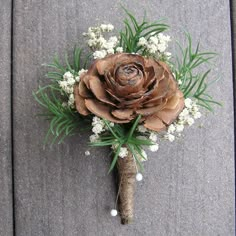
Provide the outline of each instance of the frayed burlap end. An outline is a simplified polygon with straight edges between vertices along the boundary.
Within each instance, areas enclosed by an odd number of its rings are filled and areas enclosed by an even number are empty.
[[[132,222],[133,220],[134,197],[135,177],[137,172],[135,163],[131,152],[129,150],[129,154],[126,157],[122,158],[118,158],[117,164],[119,179],[119,208],[121,219],[121,223],[124,224],[128,224]]]

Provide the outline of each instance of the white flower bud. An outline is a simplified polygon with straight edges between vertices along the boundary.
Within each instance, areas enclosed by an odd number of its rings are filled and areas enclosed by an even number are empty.
[[[199,112],[197,112],[193,115],[194,119],[199,119],[201,117],[201,113]]]
[[[182,124],[176,124],[176,132],[180,133],[181,132],[184,130],[184,125]]]
[[[142,38],[139,38],[138,46],[146,46],[147,45],[147,41],[144,37],[140,37]]]
[[[127,157],[128,153],[128,149],[126,147],[122,147],[120,148],[119,157],[123,158]]]
[[[173,142],[175,140],[175,136],[171,134],[167,133],[169,134],[167,134],[163,137],[166,137],[164,138],[170,141],[171,142]]]
[[[73,78],[73,74],[72,73],[68,71],[69,72],[64,73],[63,78],[64,79],[66,80],[70,78]]]
[[[112,24],[108,24],[107,26],[107,30],[108,32],[113,31],[114,27]]]
[[[88,156],[90,155],[90,151],[88,149],[86,152],[85,150],[85,155]]]
[[[76,82],[79,82],[80,80],[80,76],[76,76],[75,79]]]
[[[190,117],[187,119],[187,124],[190,126],[194,124],[194,119]]]
[[[109,48],[107,51],[108,54],[114,54],[114,49],[113,48]]]
[[[108,53],[104,50],[100,50],[102,51],[95,51],[93,54],[94,59],[99,59],[104,58],[107,54]]]
[[[75,83],[75,79],[73,77],[69,77],[67,80],[67,84],[70,86],[73,86]]]
[[[123,52],[123,48],[121,47],[117,47],[116,50],[117,53],[122,53]]]
[[[140,133],[145,133],[147,131],[146,127],[142,126],[144,125],[139,125],[137,129]]]
[[[79,77],[80,76],[84,73],[85,73],[89,70],[81,69],[78,73]]]
[[[179,79],[177,82],[179,86],[180,85],[182,84],[182,80]]]
[[[185,105],[185,107],[190,108],[192,108],[192,104],[193,104],[192,100],[190,98],[186,98],[184,101]]]
[[[158,45],[159,41],[158,43],[158,39],[157,36],[151,36],[149,40],[150,45],[151,44]]]
[[[99,137],[97,134],[94,134],[89,137],[91,143],[98,141]]]
[[[149,149],[151,152],[155,152],[158,151],[159,147],[159,145],[157,144],[153,144],[155,145],[151,145],[150,144]]]
[[[168,128],[168,133],[173,133],[176,129],[174,125],[175,124],[171,124]]]
[[[99,123],[98,123],[92,128],[92,132],[96,134],[100,134],[103,130],[104,132],[103,125]]]
[[[149,138],[151,141],[156,142],[157,140],[157,135],[153,132],[151,132]]]

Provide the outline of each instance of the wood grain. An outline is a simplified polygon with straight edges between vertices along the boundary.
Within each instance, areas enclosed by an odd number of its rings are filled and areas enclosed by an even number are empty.
[[[33,101],[31,93],[40,84],[47,83],[42,80],[46,70],[41,64],[50,62],[54,53],[61,55],[83,40],[82,34],[88,26],[103,22],[110,22],[119,27],[124,16],[120,7],[121,1],[95,1],[55,0],[47,1],[15,0],[14,17],[14,68],[13,72],[14,84],[14,161],[16,208],[16,236],[41,235],[69,236],[82,235],[195,235],[203,236],[234,235],[234,191],[233,104],[230,21],[228,1],[212,0],[203,3],[199,0],[195,1],[130,1],[124,5],[138,16],[142,18],[145,8],[149,18],[153,20],[162,17],[167,18],[173,29],[172,36],[177,36],[182,42],[184,38],[183,30],[188,30],[196,41],[201,39],[203,49],[217,51],[220,55],[212,74],[213,78],[220,75],[222,79],[212,90],[212,94],[224,104],[223,108],[216,108],[215,115],[209,114],[200,120],[198,124],[203,124],[203,128],[193,127],[186,130],[185,137],[171,145],[165,142],[160,143],[160,151],[156,154],[149,153],[150,159],[145,165],[144,181],[138,184],[136,193],[135,216],[135,223],[126,227],[120,225],[119,218],[112,218],[109,213],[115,202],[115,188],[113,175],[107,175],[110,160],[106,149],[91,149],[91,156],[85,156],[87,138],[79,135],[66,141],[63,145],[43,148],[42,143],[48,124],[34,116],[42,109]]]
[[[0,62],[0,86],[1,90],[0,109],[0,235],[4,235],[9,236],[13,234],[12,205],[12,173],[11,144],[11,1],[0,1],[0,20],[1,24],[0,43],[0,53],[1,57]]]

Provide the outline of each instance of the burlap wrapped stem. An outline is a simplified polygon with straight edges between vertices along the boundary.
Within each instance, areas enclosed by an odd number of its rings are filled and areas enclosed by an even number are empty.
[[[94,114],[109,121],[116,123],[128,123],[133,121],[140,114],[142,117],[141,121],[146,128],[159,132],[166,129],[167,126],[173,122],[184,107],[184,102],[183,93],[179,90],[176,82],[168,66],[163,62],[133,54],[120,53],[118,54],[110,55],[102,59],[95,60],[87,72],[81,75],[80,82],[75,86],[74,91],[76,107],[79,113],[83,115]],[[133,216],[133,189],[136,171],[133,158],[131,152],[127,157],[121,160],[119,158],[117,164],[122,186],[119,193],[120,199],[120,212],[123,223],[129,223]]]
[[[117,161],[117,167],[119,178],[119,186],[118,190],[119,198],[119,208],[121,220],[122,225],[123,224],[128,224],[132,222],[133,221],[134,211],[134,198],[135,184],[135,180],[136,172],[137,172],[134,160],[131,152],[129,151],[127,156],[124,158],[119,158]]]

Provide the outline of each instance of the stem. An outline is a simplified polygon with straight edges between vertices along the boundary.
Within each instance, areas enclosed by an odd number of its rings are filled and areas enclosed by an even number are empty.
[[[136,168],[136,164],[134,160],[133,156],[129,149],[128,148],[129,153],[128,154],[125,158],[118,158],[117,163],[118,172],[119,178],[119,209],[121,217],[121,223],[124,224],[128,224],[132,222],[134,213],[133,214],[134,202],[134,195],[135,177],[137,172]]]

